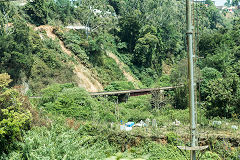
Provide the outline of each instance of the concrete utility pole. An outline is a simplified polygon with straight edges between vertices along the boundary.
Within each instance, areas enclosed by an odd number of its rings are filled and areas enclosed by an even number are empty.
[[[192,0],[186,0],[186,8],[187,26],[187,43],[188,49],[187,47],[188,57],[188,70],[189,88],[189,93],[190,119],[190,131],[191,143],[191,147],[195,147],[197,145],[196,128],[196,118],[195,99],[194,94],[195,96],[194,89],[194,75],[193,50],[193,31],[194,27],[192,24],[192,13],[191,6]],[[191,150],[191,160],[196,160],[196,150]]]

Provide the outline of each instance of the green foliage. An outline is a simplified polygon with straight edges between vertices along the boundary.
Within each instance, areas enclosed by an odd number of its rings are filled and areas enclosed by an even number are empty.
[[[152,65],[152,64],[154,53],[156,49],[157,43],[158,45],[158,40],[156,36],[149,33],[148,33],[144,35],[144,37],[138,39],[136,43],[135,49],[135,53],[133,61],[139,66],[140,65],[146,67],[151,67]]]
[[[5,73],[3,73],[2,75],[1,73],[0,80],[0,89],[2,89],[8,86],[8,84],[13,80],[11,80],[9,75]]]
[[[104,125],[98,125],[94,123],[88,122],[83,123],[76,121],[72,122],[78,126],[77,128],[72,128],[64,123],[64,117],[58,117],[60,118],[55,118],[51,128],[41,127],[36,127],[26,133],[24,137],[25,143],[18,143],[19,147],[20,147],[22,152],[14,151],[8,155],[1,156],[6,159],[12,159],[16,158],[21,159],[44,159],[42,158],[51,159],[61,159],[65,158],[70,159],[104,159],[114,155],[118,157],[135,159],[133,158],[141,157],[149,159],[177,159],[184,159],[184,157],[179,150],[175,147],[171,145],[163,145],[159,143],[152,142],[148,139],[141,139],[141,138],[132,136],[126,133],[122,133],[109,129]],[[128,149],[126,145],[132,147]],[[121,150],[124,152],[120,154]]]
[[[188,104],[188,95],[187,70],[187,61],[186,59],[182,59],[181,61],[176,64],[175,65],[172,70],[170,77],[170,80],[174,86],[182,86],[177,88],[173,91],[173,106],[175,106],[175,108],[182,109],[183,109],[187,108]]]
[[[188,124],[189,122],[189,109],[176,109],[172,107],[168,105],[164,107],[159,109],[160,110],[153,110],[152,113],[157,122],[159,126],[168,126],[168,125],[173,123],[176,119],[182,123],[180,124]],[[204,116],[203,114],[201,118],[204,118]],[[179,134],[178,136],[180,136]]]
[[[231,7],[231,3],[230,0],[226,0],[225,4],[224,5],[228,7]]]
[[[33,1],[28,1],[28,3],[24,6],[24,10],[25,12],[28,16],[27,18],[30,22],[39,26],[40,25],[48,24],[49,23],[53,23],[57,21],[61,21],[63,24],[67,24],[74,21],[76,16],[75,17],[75,12],[74,7],[71,3],[70,1],[60,0],[55,0],[57,1],[51,0],[35,0]]]
[[[96,36],[89,37],[89,39],[85,39],[87,38],[80,32],[75,31],[71,31],[64,33],[59,30],[61,29],[57,29],[54,31],[59,37],[59,38],[63,40],[65,44],[81,61],[85,66],[90,67],[99,79],[103,85],[107,85],[113,81],[118,81],[125,80],[125,78],[123,74],[115,60],[111,58],[106,55],[106,52],[115,51],[116,51],[116,47],[114,43],[114,39],[111,35],[107,33],[103,33]]]
[[[0,56],[1,60],[0,69],[1,72],[6,72],[10,74],[14,81],[15,83],[20,77],[20,72],[25,72],[28,77],[30,72],[32,64],[32,55],[35,51],[33,44],[30,38],[30,31],[26,24],[21,22],[21,20],[16,20],[14,24],[15,27],[13,29],[11,34],[7,34],[5,31],[0,37],[0,41],[1,45],[0,50]]]
[[[118,35],[121,41],[119,44],[122,42],[126,43],[128,49],[119,49],[120,53],[128,52],[128,54],[132,55],[130,60],[134,65],[130,67],[132,70],[142,82],[148,86],[152,84],[156,77],[154,77],[156,72],[157,76],[161,75],[162,66],[161,65],[162,61],[168,57],[183,56],[183,50],[184,44],[183,40],[184,34],[182,34],[184,29],[183,23],[185,18],[182,14],[184,8],[183,5],[185,4],[179,1],[172,0],[161,2],[163,1],[126,1],[121,0],[117,1],[110,1],[110,5],[117,9],[121,18],[119,21],[119,25],[120,29],[117,35]],[[150,68],[154,74],[144,74],[147,72],[149,73]],[[140,72],[140,75],[137,73]],[[177,28],[174,26],[178,26]]]
[[[169,143],[176,146],[177,144],[178,146],[178,138],[179,138],[175,133],[171,132],[166,135],[167,137],[168,143]]]
[[[4,33],[5,32],[10,33],[11,31],[9,23],[12,22],[14,22],[15,17],[16,19],[17,10],[18,10],[16,6],[12,5],[11,3],[1,2],[0,3],[0,20],[1,18],[0,23],[0,35],[3,35]]]
[[[9,33],[6,32],[2,35],[0,35],[0,43],[2,44],[0,48],[0,56],[1,60],[0,67],[0,72],[6,72],[12,76],[13,80],[13,84],[20,83],[25,78],[27,83],[29,82],[30,87],[34,93],[38,92],[47,85],[58,82],[73,82],[73,73],[71,67],[63,63],[68,60],[64,57],[60,48],[55,41],[50,40],[45,37],[44,36],[44,40],[41,40],[40,36],[30,28],[27,25],[22,19],[16,19],[12,25],[11,30],[13,31]]]
[[[25,130],[29,129],[31,121],[31,114],[29,110],[25,109],[21,102],[22,100],[20,94],[15,90],[6,88],[8,84],[10,81],[10,77],[6,74],[0,74],[0,127],[0,151],[1,155],[4,152],[8,152],[9,150],[12,146],[14,141],[21,139],[21,137],[23,130]]]
[[[218,27],[225,26],[227,21],[226,20],[220,12],[220,10],[216,8],[216,7],[211,0],[205,3],[209,5],[207,6],[204,4],[200,4],[202,3],[197,4],[196,9],[198,13],[199,28],[201,32],[199,33],[204,35],[205,32],[208,31],[215,29],[218,29]]]
[[[83,89],[75,87],[71,84],[56,84],[50,86],[42,91],[42,97],[38,106],[52,113],[65,115],[65,116],[83,120],[93,120],[109,122],[115,122],[117,117],[116,115],[116,106],[115,101],[111,102],[104,98],[93,98]],[[121,119],[126,121],[133,120],[136,122],[150,118],[154,116],[148,111],[151,109],[150,98],[149,96],[142,97],[130,97],[126,103],[122,103],[118,104],[121,109],[120,110],[119,115]],[[130,82],[130,87],[133,87],[131,83]]]
[[[129,90],[134,89],[134,86],[132,82],[126,81],[114,81],[116,82],[111,82],[109,85],[104,88],[104,90],[109,91],[116,91],[125,90]]]
[[[230,117],[238,112],[238,107],[239,81],[238,61],[238,38],[232,35],[238,35],[239,29],[239,23],[236,19],[236,22],[231,31],[227,29],[216,31],[212,34],[206,35],[201,38],[200,43],[200,54],[206,58],[199,63],[201,68],[204,68],[201,70],[202,76],[202,80],[200,88],[201,94],[201,98],[204,102],[204,106],[205,106],[208,117],[216,116],[225,117]]]
[[[73,72],[71,67],[68,68],[63,66],[59,67],[60,68],[53,69],[47,66],[42,60],[37,57],[34,57],[34,63],[32,67],[31,74],[29,81],[31,89],[32,90],[34,94],[39,93],[41,89],[45,88],[48,84],[49,85],[53,84],[57,82],[61,83],[68,82],[72,82],[73,80]]]
[[[134,50],[135,45],[137,41],[137,37],[139,33],[139,31],[141,27],[140,21],[141,13],[140,14],[139,10],[133,10],[131,14],[127,14],[119,20],[119,24],[121,29],[119,35],[122,41],[127,43],[128,51],[131,52]]]
[[[68,127],[64,124],[59,122],[54,124],[49,130],[45,127],[38,127],[34,128],[25,135],[25,142],[19,144],[23,152],[16,152],[11,154],[17,157],[21,157],[21,159],[33,159],[31,158],[38,159],[61,159],[65,158],[70,159],[103,159],[107,157],[113,153],[117,152],[117,146],[110,146],[110,145],[106,138],[102,135],[107,133],[99,132],[103,130],[97,126],[90,123],[84,124],[79,122],[79,128],[75,130]],[[58,121],[60,119],[55,119]]]
[[[142,149],[139,148],[135,154],[140,152],[140,156],[141,155],[145,153],[148,153],[149,157],[148,158],[149,160],[160,159],[166,160],[169,159],[177,159],[181,160],[182,159],[187,159],[184,156],[175,146],[171,145],[163,145],[159,143],[153,142],[149,142],[143,145],[142,144]]]
[[[103,64],[100,66],[96,66],[95,68],[97,72],[97,74],[101,81],[103,85],[106,85],[114,81],[122,81],[126,80],[126,79],[123,74],[116,62],[116,61],[109,57],[105,56],[102,56]]]
[[[53,112],[57,111],[58,113],[63,114],[69,117],[70,116],[79,119],[90,119],[94,118],[92,113],[97,106],[93,99],[91,99],[91,98],[85,90],[80,88],[68,88],[70,89],[65,89],[60,93],[59,93],[57,98],[53,104],[49,103],[48,103],[44,105],[48,111],[53,111]]]
[[[215,160],[220,160],[221,159],[218,154],[214,153],[210,151],[205,151],[207,152],[203,155],[202,159]]]
[[[102,66],[103,64],[103,55],[105,54],[103,48],[104,42],[105,40],[103,36],[100,36],[94,39],[89,40],[89,44],[87,49],[89,54],[90,60],[94,66]]]
[[[222,78],[222,76],[220,72],[213,68],[205,67],[205,68],[201,70],[202,81],[201,84],[201,98],[204,99],[207,97],[208,93],[205,92],[207,91],[205,91],[207,87],[208,87],[210,82],[214,80]]]
[[[116,118],[113,113],[114,111],[114,106],[112,102],[109,102],[105,99],[98,99],[98,100],[91,97],[88,92],[81,88],[76,87],[75,88],[73,84],[56,84],[50,86],[42,91],[43,94],[39,106],[52,113],[64,115],[68,117],[72,117],[78,119],[87,120],[116,121]]]
[[[158,76],[158,74],[154,69],[150,68],[146,68],[142,67],[140,68],[132,66],[133,72],[142,83],[145,86],[151,86],[154,82]]]
[[[239,6],[239,2],[240,4],[239,0],[233,0],[232,3],[233,6]]]
[[[239,87],[238,89],[239,80],[238,76],[234,75],[232,77],[226,78],[224,79],[220,78],[209,82],[208,85],[205,90],[205,94],[207,94],[206,100],[206,104],[208,116],[216,116],[227,117],[231,117],[231,115],[238,112],[238,104],[236,103],[238,100]]]
[[[75,86],[72,84],[68,83],[66,84],[54,84],[42,90],[43,95],[42,96],[41,103],[44,104],[50,102],[55,101],[57,97],[57,94],[55,94],[60,92],[65,88],[72,88]]]
[[[25,7],[25,10],[26,12],[30,17],[33,23],[39,25],[47,24],[49,19],[49,13],[52,11],[47,7],[49,7],[48,2],[50,1],[44,0],[35,0],[33,1],[29,1]]]
[[[170,76],[165,74],[163,75],[159,78],[158,78],[154,84],[153,83],[153,87],[168,87],[172,85],[170,81]]]
[[[239,158],[239,149],[237,146],[236,148],[232,147],[231,143],[228,142],[230,141],[222,140],[218,140],[214,137],[209,139],[211,146],[210,151],[207,152],[203,157],[211,159],[218,159],[216,160],[225,159],[234,159],[234,160]]]
[[[133,97],[129,97],[128,101],[125,103],[121,103],[119,104],[120,110],[120,119],[124,120],[125,121],[131,121],[138,122],[141,120],[145,120],[148,118],[153,118],[153,114],[149,111],[151,110],[150,97],[151,96],[147,95],[145,96]]]
[[[213,80],[218,78],[222,78],[222,77],[221,73],[217,70],[213,68],[206,67],[202,69],[201,72],[202,77],[203,81],[209,82],[207,81]]]

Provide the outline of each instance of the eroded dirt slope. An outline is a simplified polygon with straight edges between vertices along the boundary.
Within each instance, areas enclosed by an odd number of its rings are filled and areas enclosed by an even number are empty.
[[[84,88],[88,91],[91,92],[95,92],[102,91],[103,89],[103,87],[101,83],[96,79],[92,76],[92,72],[82,64],[80,63],[76,64],[78,65],[74,65],[74,73],[76,74],[77,78],[77,82],[79,87],[83,87]],[[47,36],[52,39],[56,39],[60,41],[59,42],[60,45],[63,51],[70,56],[72,56],[79,62],[78,56],[77,58],[70,50],[66,48],[63,42],[64,41],[59,40],[58,38],[53,32],[53,27],[48,25],[42,25],[44,26],[35,27],[34,30],[41,30],[41,29],[46,31]]]
[[[116,55],[109,51],[107,51],[107,55],[111,58],[115,60],[115,61],[118,65],[120,69],[123,73],[125,77],[126,77],[128,81],[133,82],[133,84],[136,85],[134,86],[138,88],[138,83],[139,85],[140,81],[133,77],[131,73],[128,72],[124,69],[125,65],[124,63],[120,61],[118,57]]]

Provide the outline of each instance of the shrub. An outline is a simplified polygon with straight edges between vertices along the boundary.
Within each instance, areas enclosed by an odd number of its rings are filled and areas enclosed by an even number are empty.
[[[179,144],[178,143],[178,140],[177,139],[179,138],[175,133],[171,132],[167,134],[167,137],[168,143],[175,145]]]
[[[209,82],[205,90],[206,95],[207,95],[205,103],[207,111],[207,115],[208,117],[213,116],[213,117],[217,116],[224,117],[231,117],[233,113],[237,113],[238,115],[239,108],[238,110],[239,94],[239,80],[238,76],[233,76],[223,79],[224,78],[219,78],[215,80]]]
[[[134,89],[134,86],[132,82],[126,81],[115,81],[109,84],[109,85],[104,88],[104,90],[109,91],[116,91],[125,90],[129,90]]]
[[[51,85],[48,87],[42,90],[42,94],[43,92],[42,98],[40,104],[43,105],[46,103],[55,101],[57,97],[57,94],[63,90],[65,88],[73,88],[74,86],[74,85],[70,83],[65,83],[67,84],[55,84]]]
[[[163,75],[159,78],[158,78],[154,84],[153,83],[153,87],[168,87],[172,85],[170,81],[170,76],[165,74]]]
[[[173,106],[178,109],[186,109],[188,106],[188,89],[187,84],[184,84],[184,86],[176,88],[174,91],[173,96]]]
[[[115,61],[115,60],[105,55],[101,58],[103,58],[103,64],[98,66],[95,66],[95,68],[98,74],[97,75],[101,81],[103,85],[109,84],[110,83],[114,81],[122,81],[126,80],[126,79],[123,74],[118,65]]]
[[[10,77],[9,75],[5,74],[0,74],[0,153],[8,151],[12,145],[15,140],[21,138],[22,131],[25,130],[29,129],[31,121],[31,115],[30,111],[24,108],[20,99],[21,98],[19,93],[15,90],[6,88],[9,83],[11,82]]]
[[[43,95],[42,94],[42,98],[40,101],[40,106],[45,108],[48,111],[53,113],[62,114],[68,117],[72,117],[78,119],[87,120],[85,119],[92,120],[97,120],[114,121],[116,120],[113,113],[114,111],[113,107],[114,107],[113,103],[109,102],[105,99],[103,99],[99,98],[98,100],[93,98],[89,95],[87,91],[82,88],[74,87],[74,85],[72,84],[56,84],[50,86],[42,91]]]
[[[201,91],[201,98],[204,99],[207,97],[207,89],[209,85],[210,82],[216,79],[221,78],[222,78],[222,77],[221,73],[217,70],[213,68],[206,67],[202,69],[201,72],[202,77],[201,88],[200,87]]]

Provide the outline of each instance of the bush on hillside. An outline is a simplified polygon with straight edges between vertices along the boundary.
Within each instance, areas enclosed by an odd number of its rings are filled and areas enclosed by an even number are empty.
[[[129,90],[134,89],[134,86],[132,82],[126,81],[113,81],[115,82],[111,82],[109,85],[104,88],[104,90],[109,91],[116,91],[125,90]]]
[[[220,78],[210,81],[204,90],[207,96],[205,101],[204,103],[206,108],[207,116],[210,117],[220,116],[221,117],[230,117],[234,114],[236,114],[238,118],[239,116],[239,104],[240,100],[239,98],[240,92],[239,85],[240,81],[238,76],[237,75],[233,75],[230,77],[224,78]]]
[[[107,100],[102,98],[96,99],[92,98],[87,91],[82,88],[76,87],[75,88],[73,84],[56,84],[50,86],[42,91],[43,95],[42,94],[42,98],[40,101],[40,106],[52,113],[60,114],[64,115],[68,117],[72,117],[77,119],[86,120],[96,120],[111,121],[116,121],[116,118],[113,113],[114,111],[114,106],[112,102],[108,102]]]
[[[184,85],[183,87],[179,87],[175,89],[174,89],[173,93],[174,92],[172,97],[173,101],[173,106],[178,109],[186,109],[188,106],[188,91],[187,74],[187,59],[183,59],[177,64],[175,64],[175,65],[172,69],[170,77],[170,82],[171,82],[173,86],[177,86]]]
[[[204,100],[207,96],[208,95],[207,90],[208,87],[212,80],[213,81],[217,79],[222,78],[222,74],[217,70],[214,68],[206,67],[202,69],[201,72],[202,80],[200,86],[201,84],[200,88],[201,87],[200,89],[201,93],[201,98]]]
[[[170,76],[166,74],[164,74],[159,78],[158,78],[154,84],[153,83],[152,87],[167,87],[172,86],[171,82],[170,81]]]
[[[97,76],[98,76],[100,80],[103,85],[106,85],[114,81],[122,81],[126,80],[126,79],[115,60],[105,55],[103,57],[103,65],[101,66],[95,66],[95,68],[97,72]]]
[[[31,115],[30,111],[25,108],[22,104],[20,95],[16,90],[12,89],[6,88],[9,83],[11,82],[10,77],[8,74],[0,74],[0,153],[5,152],[7,152],[11,147],[14,141],[21,138],[22,131],[30,128],[31,119]]]

